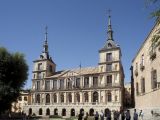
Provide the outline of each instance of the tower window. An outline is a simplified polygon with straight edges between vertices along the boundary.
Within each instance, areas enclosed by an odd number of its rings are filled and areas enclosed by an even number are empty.
[[[112,71],[112,64],[107,64],[106,67],[106,71]]]
[[[113,46],[112,45],[111,43],[108,43],[108,46],[109,48]]]
[[[50,64],[49,68],[49,72],[53,72],[52,66]]]
[[[42,70],[42,63],[39,63],[38,66],[38,70]]]
[[[106,61],[112,61],[112,53],[107,53],[106,56]]]

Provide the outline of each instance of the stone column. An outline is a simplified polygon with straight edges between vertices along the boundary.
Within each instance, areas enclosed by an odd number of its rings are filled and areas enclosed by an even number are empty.
[[[83,103],[83,92],[80,92],[80,103]]]
[[[96,102],[100,103],[101,101],[101,91],[99,89],[98,94],[98,101]]]
[[[91,76],[89,76],[89,88],[93,86],[93,77]]]
[[[59,98],[59,93],[60,92],[56,93],[57,97],[57,102],[58,104],[60,99]]]
[[[74,97],[75,99],[75,94],[76,93],[72,92],[72,102],[73,104],[75,102]]]
[[[89,101],[87,102],[91,103],[92,101],[92,92],[90,90],[88,93]]]
[[[64,103],[67,103],[67,95],[65,91],[64,96]]]

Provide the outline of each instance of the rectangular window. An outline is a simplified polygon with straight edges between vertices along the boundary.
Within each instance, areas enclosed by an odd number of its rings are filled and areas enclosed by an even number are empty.
[[[62,78],[60,81],[60,89],[64,89],[64,80]]]
[[[42,75],[41,72],[39,73],[37,73],[37,77],[38,79],[42,79]]]
[[[106,67],[106,71],[112,71],[112,64],[107,64]]]
[[[84,87],[87,88],[89,87],[89,77],[85,77],[84,80]]]
[[[112,61],[112,53],[107,53],[106,56],[106,61]]]
[[[38,66],[38,70],[42,70],[42,63],[39,63]]]
[[[45,81],[45,90],[50,90],[50,81],[46,80],[48,81]]]
[[[93,77],[93,85],[94,87],[98,87],[98,77]]]
[[[112,75],[108,75],[107,78],[107,85],[111,85],[112,83]]]
[[[139,95],[139,86],[137,81],[136,86],[136,94]]]
[[[37,81],[37,84],[36,89],[39,90],[40,90],[40,81]]]
[[[27,97],[25,95],[24,100],[25,101],[27,101]]]
[[[53,80],[53,89],[57,89],[57,80]]]
[[[152,89],[157,88],[157,71],[156,70],[152,70],[151,73],[151,85]]]
[[[80,86],[80,78],[76,78],[75,87],[79,88]]]
[[[145,93],[145,79],[143,77],[141,80],[141,89],[142,93]]]

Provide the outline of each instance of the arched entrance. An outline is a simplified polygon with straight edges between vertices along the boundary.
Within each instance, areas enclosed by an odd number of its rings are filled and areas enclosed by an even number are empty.
[[[98,102],[98,92],[95,91],[93,94],[93,101],[94,103]]]
[[[94,116],[94,109],[92,107],[89,112],[89,114],[90,116]]]
[[[106,117],[111,115],[111,112],[107,107],[104,112],[105,116]]]
[[[42,115],[42,108],[40,108],[39,111],[39,115]]]
[[[71,116],[75,116],[75,109],[72,108],[71,111]]]
[[[46,115],[50,115],[50,109],[48,107],[46,110]]]
[[[80,110],[80,114],[83,114],[84,116],[84,109],[82,107]]]
[[[62,109],[62,116],[66,116],[66,109],[64,109],[66,108]]]
[[[32,110],[33,109],[29,108],[29,113],[27,114],[32,115]]]
[[[58,115],[58,109],[56,109],[58,108],[54,109],[54,115]]]

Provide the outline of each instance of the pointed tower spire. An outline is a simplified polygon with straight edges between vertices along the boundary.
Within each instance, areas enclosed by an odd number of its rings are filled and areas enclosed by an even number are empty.
[[[45,41],[43,47],[44,50],[43,51],[44,53],[48,53],[48,35],[47,37],[48,33],[48,27],[46,25],[45,30]]]
[[[108,15],[109,13],[108,20],[108,31],[107,29],[108,40],[112,40],[113,42],[113,33],[111,23],[111,15],[110,14],[111,10],[108,10]]]

